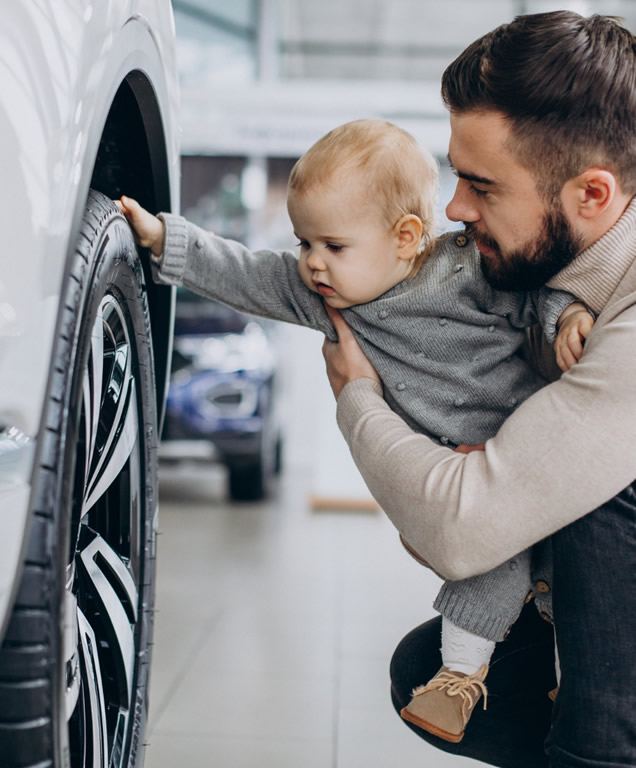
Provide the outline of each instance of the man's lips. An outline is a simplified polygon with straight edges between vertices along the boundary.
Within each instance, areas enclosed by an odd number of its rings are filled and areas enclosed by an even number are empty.
[[[324,296],[329,296],[334,295],[335,291],[332,287],[320,282],[314,282],[317,292]]]
[[[497,249],[491,245],[487,245],[480,236],[479,232],[471,226],[464,223],[466,235],[472,238],[477,248],[482,255],[488,257],[492,256],[497,253]],[[490,240],[490,237],[485,239]]]
[[[487,257],[494,255],[495,251],[491,248],[480,242],[479,240],[475,239],[475,243],[477,248],[482,255]]]

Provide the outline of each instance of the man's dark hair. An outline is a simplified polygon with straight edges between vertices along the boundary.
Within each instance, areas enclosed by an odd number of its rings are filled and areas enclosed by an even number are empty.
[[[473,110],[490,110],[502,112],[510,119],[513,151],[520,162],[532,172],[541,191],[548,196],[556,196],[566,181],[591,167],[600,167],[613,172],[626,194],[636,194],[636,38],[614,17],[595,15],[586,18],[569,11],[517,16],[512,23],[502,25],[471,44],[445,71],[442,80],[442,98],[451,112],[461,113]]]

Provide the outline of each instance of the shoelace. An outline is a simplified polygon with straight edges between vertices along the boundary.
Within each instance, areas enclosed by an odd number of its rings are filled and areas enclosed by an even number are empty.
[[[413,698],[427,691],[436,690],[444,691],[450,696],[460,696],[462,703],[462,716],[467,720],[470,711],[476,703],[480,695],[483,695],[484,701],[483,710],[487,709],[487,689],[483,681],[488,670],[487,665],[482,665],[475,673],[458,678],[452,671],[442,671],[426,685],[415,688],[412,693]]]

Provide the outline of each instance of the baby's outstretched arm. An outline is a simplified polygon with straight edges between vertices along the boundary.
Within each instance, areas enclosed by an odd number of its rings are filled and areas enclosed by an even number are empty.
[[[594,324],[594,318],[583,304],[579,302],[574,302],[567,307],[560,316],[558,323],[558,332],[555,344],[556,361],[562,371],[566,371],[580,360],[583,353],[583,345]]]
[[[204,297],[221,302],[239,311],[314,328],[335,339],[336,333],[326,314],[322,297],[307,286],[299,273],[297,256],[290,251],[276,251],[265,249],[253,251],[240,243],[206,231],[178,215],[162,212],[155,216],[145,210],[132,198],[123,196],[116,204],[129,223],[138,244],[151,250],[153,264],[152,277],[155,282],[164,285],[182,285]]]
[[[155,257],[161,256],[164,241],[165,227],[162,221],[139,205],[137,201],[129,197],[123,196],[118,200],[113,201],[126,218],[134,232],[137,243],[143,247],[149,248]]]

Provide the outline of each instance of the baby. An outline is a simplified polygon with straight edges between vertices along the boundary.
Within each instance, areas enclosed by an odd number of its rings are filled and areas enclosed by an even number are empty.
[[[286,203],[301,253],[249,250],[240,244],[206,232],[178,216],[165,213],[155,217],[125,196],[117,203],[135,231],[138,244],[150,248],[154,277],[159,282],[184,285],[200,294],[249,313],[312,327],[337,339],[324,305],[340,309],[382,380],[387,403],[414,428],[451,447],[482,444],[495,433],[515,408],[546,382],[518,356],[528,327],[540,322],[548,341],[554,342],[563,370],[579,359],[594,318],[571,295],[544,289],[525,293],[497,291],[485,282],[476,245],[461,231],[433,238],[438,166],[407,132],[381,120],[359,120],[336,128],[313,145],[291,170]],[[474,578],[444,584],[434,604],[442,614],[442,668],[429,683],[417,688],[402,717],[449,741],[459,741],[478,699],[487,693],[484,683],[492,650],[516,620],[531,589],[530,554],[528,550],[490,572]]]

